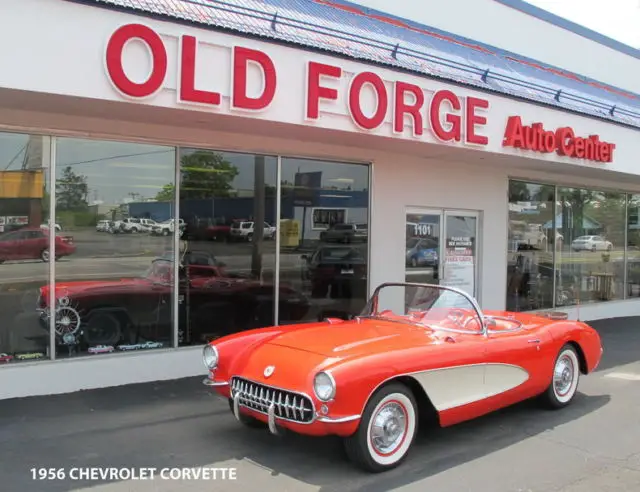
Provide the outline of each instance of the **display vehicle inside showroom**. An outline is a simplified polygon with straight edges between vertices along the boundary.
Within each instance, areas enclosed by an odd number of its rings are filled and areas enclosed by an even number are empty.
[[[262,2],[123,1],[7,0],[11,8],[1,18],[0,42],[14,47],[1,53],[0,84],[0,399],[202,374],[199,352],[205,342],[255,328],[358,315],[376,286],[384,282],[421,282],[459,288],[476,298],[484,310],[564,312],[569,318],[587,320],[636,314],[640,308],[640,174],[637,169],[640,96],[623,88],[508,51],[509,45],[498,47],[345,2],[277,0]]]

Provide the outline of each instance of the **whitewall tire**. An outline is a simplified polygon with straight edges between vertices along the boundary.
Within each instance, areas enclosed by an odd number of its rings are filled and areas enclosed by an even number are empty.
[[[553,374],[551,383],[544,395],[545,402],[553,409],[558,409],[569,405],[574,398],[578,388],[580,376],[580,363],[578,355],[574,347],[568,344],[562,347],[554,363]]]
[[[345,449],[351,461],[367,471],[374,472],[382,472],[396,467],[405,459],[416,436],[418,425],[418,406],[412,393],[405,385],[394,383],[383,387],[374,394],[367,404],[358,429],[355,434],[345,439]]]

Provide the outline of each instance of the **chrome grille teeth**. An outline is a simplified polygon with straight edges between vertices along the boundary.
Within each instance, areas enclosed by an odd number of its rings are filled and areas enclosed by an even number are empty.
[[[304,423],[313,421],[313,405],[311,401],[303,395],[275,388],[234,377],[231,382],[232,397],[238,395],[239,404],[265,414],[267,414],[270,406],[274,404],[276,417],[283,418],[296,422],[300,422]]]
[[[278,392],[277,408],[279,417],[280,416],[282,416],[283,399],[283,395],[282,392]]]

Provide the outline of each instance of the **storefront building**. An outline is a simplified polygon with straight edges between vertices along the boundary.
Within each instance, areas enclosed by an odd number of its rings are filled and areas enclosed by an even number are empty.
[[[640,148],[640,96],[518,55],[342,2],[278,0],[221,4],[178,1],[121,1],[9,0],[0,31],[2,72],[0,82],[0,399],[202,374],[200,351],[205,341],[241,330],[358,314],[374,287],[385,281],[429,282],[457,286],[476,296],[483,308],[519,311],[562,311],[584,320],[640,313],[640,174],[637,165]]]

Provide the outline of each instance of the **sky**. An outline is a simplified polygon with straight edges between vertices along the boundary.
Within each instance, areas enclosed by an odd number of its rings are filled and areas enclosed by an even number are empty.
[[[525,0],[529,3],[557,15],[640,50],[640,0]]]

